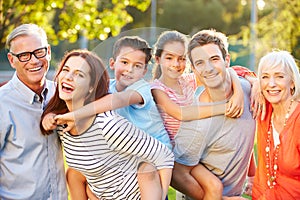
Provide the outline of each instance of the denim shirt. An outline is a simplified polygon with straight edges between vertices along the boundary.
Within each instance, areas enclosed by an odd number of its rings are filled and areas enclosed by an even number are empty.
[[[41,115],[45,106],[54,93],[55,87],[53,82],[47,80],[44,89],[42,93],[43,99],[40,100],[39,96],[22,83],[15,73],[13,78],[5,85],[0,88],[0,200],[11,199],[18,200],[16,199],[63,200],[67,200],[67,192],[62,151],[60,142],[57,135],[53,134],[46,136],[42,135],[40,128],[40,121]]]

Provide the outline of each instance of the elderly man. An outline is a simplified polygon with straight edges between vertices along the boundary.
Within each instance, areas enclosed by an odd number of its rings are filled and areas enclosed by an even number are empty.
[[[0,111],[1,109],[0,121],[0,199],[29,200],[35,199],[44,200],[65,200],[68,198],[66,185],[62,151],[57,135],[50,135],[46,137],[40,133],[40,118],[44,108],[53,94],[55,88],[53,82],[46,80],[45,76],[49,68],[49,64],[51,56],[51,52],[45,31],[41,28],[34,24],[23,24],[14,29],[7,38],[7,47],[9,51],[7,55],[9,61],[12,68],[16,70],[14,75],[10,81],[0,88]]]

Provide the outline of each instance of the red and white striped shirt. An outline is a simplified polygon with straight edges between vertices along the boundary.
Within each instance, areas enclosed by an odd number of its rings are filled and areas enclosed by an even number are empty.
[[[192,73],[188,73],[190,74],[185,74],[181,76],[178,80],[183,94],[179,94],[174,90],[170,88],[163,84],[160,80],[156,79],[151,83],[151,89],[158,89],[163,91],[168,95],[170,99],[180,106],[184,106],[191,105],[193,102],[194,95],[194,91],[196,88],[196,82],[195,75]],[[174,138],[180,126],[181,121],[174,118],[169,115],[162,110],[160,108],[159,111],[161,115],[164,122],[164,125],[169,135],[172,145],[174,141]]]

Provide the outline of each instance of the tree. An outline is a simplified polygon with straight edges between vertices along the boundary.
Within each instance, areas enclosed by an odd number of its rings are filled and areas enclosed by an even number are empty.
[[[262,43],[261,44],[261,50],[270,50],[271,48],[275,48],[284,49],[289,51],[300,59],[300,50],[295,46],[299,45],[300,33],[300,1],[294,0],[291,1],[285,0],[278,1],[274,0],[269,1],[271,8],[269,13],[261,18],[258,22],[257,27],[258,37],[261,38]],[[267,47],[269,48],[262,48]]]
[[[242,65],[249,66],[250,44],[254,44],[250,40],[250,24],[251,0],[188,0],[184,1],[180,0],[157,0],[157,26],[162,28],[173,29],[192,35],[196,31],[206,28],[214,28],[225,33],[228,35],[230,44],[230,51],[233,63]],[[258,14],[258,20],[255,29],[257,39],[255,44],[257,61],[264,54],[274,48],[282,49],[290,51],[294,57],[300,59],[300,0],[264,0],[265,6],[263,10],[257,10]],[[135,28],[150,25],[150,7],[142,16],[135,9],[129,10],[134,18],[134,23],[128,24],[127,28]]]
[[[225,32],[227,34],[235,34],[239,32],[242,25],[247,25],[247,17],[244,12],[240,12],[241,7],[239,5],[241,0],[190,0],[186,1],[178,0],[165,0],[159,1],[158,12],[158,26],[177,30],[191,35],[197,31],[202,29],[213,28],[219,31]]]
[[[150,4],[152,0],[126,0],[122,1],[114,0],[67,0],[53,0],[49,1],[45,0],[0,0],[0,50],[4,47],[7,34],[18,25],[25,23],[36,23],[45,29],[52,44],[58,44],[59,40],[67,40],[74,43],[80,36],[84,36],[88,39],[93,39],[97,38],[103,40],[110,36],[114,36],[118,34],[123,26],[133,20],[133,19],[128,13],[125,8],[128,6],[132,6],[144,12]]]
[[[286,50],[292,53],[294,57],[299,59],[300,57],[300,1],[296,0],[265,0],[265,6],[263,10],[258,12],[258,20],[254,28],[257,35],[257,38],[255,42],[256,49],[255,53],[257,58],[259,58],[267,53],[273,49],[277,49]],[[242,39],[244,46],[249,46],[250,42],[250,26],[243,26],[240,33],[235,35],[235,39]]]

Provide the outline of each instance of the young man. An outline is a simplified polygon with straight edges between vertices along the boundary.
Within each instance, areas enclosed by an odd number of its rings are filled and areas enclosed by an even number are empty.
[[[40,127],[40,118],[44,108],[53,94],[55,88],[53,82],[46,80],[46,74],[49,68],[49,64],[51,56],[51,52],[45,31],[34,24],[23,24],[13,30],[7,38],[7,47],[9,51],[7,55],[10,64],[16,71],[13,77],[10,81],[0,88],[0,111],[1,109],[0,121],[0,199],[39,199],[43,200],[52,199],[67,199],[67,190],[65,180],[65,174],[61,147],[56,134],[46,137],[41,134]]]
[[[176,189],[186,194],[194,199],[202,199],[204,194],[201,183],[202,177],[207,175],[205,171],[201,167],[202,165],[208,169],[222,181],[223,185],[223,198],[241,195],[244,182],[246,177],[254,140],[255,126],[255,122],[250,111],[250,93],[251,87],[248,81],[241,79],[242,87],[244,91],[244,112],[240,118],[229,118],[225,116],[216,116],[209,118],[187,122],[183,122],[175,138],[175,148],[174,146],[175,162],[172,180],[172,186]],[[211,30],[203,30],[194,35],[189,44],[188,51],[193,70],[203,85],[196,92],[196,100],[198,105],[211,105],[221,103],[228,100],[232,94],[232,83],[226,71],[230,64],[230,57],[228,53],[228,45],[226,36],[222,33]]]

